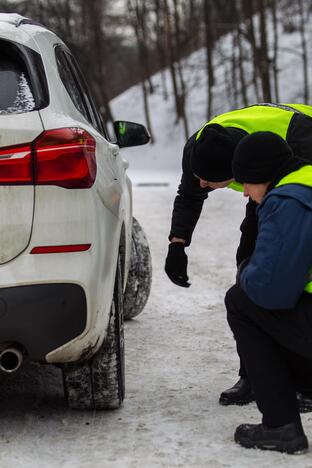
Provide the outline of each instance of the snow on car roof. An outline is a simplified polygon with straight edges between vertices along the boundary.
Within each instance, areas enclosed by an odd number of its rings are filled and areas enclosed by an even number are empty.
[[[0,16],[0,22],[6,22],[15,26],[18,27],[22,20],[26,18],[18,14],[11,14],[1,13]]]
[[[24,24],[28,24],[42,26],[42,25],[34,21],[29,18],[22,16],[18,14],[10,13],[0,13],[0,22],[3,22],[8,23],[17,27],[18,27]]]

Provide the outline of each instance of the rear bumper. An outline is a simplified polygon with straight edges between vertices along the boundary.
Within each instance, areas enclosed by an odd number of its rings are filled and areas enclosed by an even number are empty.
[[[87,321],[87,305],[84,290],[77,284],[63,283],[65,284],[45,284],[0,288],[0,344],[6,342],[12,342],[20,344],[26,351],[28,356],[31,360],[44,361],[48,353],[82,334],[85,329]]]

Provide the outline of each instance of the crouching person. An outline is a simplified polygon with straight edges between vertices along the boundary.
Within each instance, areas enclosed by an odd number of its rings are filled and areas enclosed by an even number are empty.
[[[255,249],[251,257],[240,266],[236,283],[227,293],[225,299],[229,324],[235,337],[253,389],[258,408],[262,414],[262,424],[243,424],[236,428],[235,441],[244,446],[290,453],[304,452],[309,446],[301,423],[296,392],[310,393],[312,385],[312,282],[308,282],[312,263],[312,167],[296,158],[287,143],[277,135],[269,132],[257,132],[242,139],[235,152],[233,162],[233,173],[236,180],[244,185],[244,195],[252,198],[258,205],[257,212],[259,229]]]

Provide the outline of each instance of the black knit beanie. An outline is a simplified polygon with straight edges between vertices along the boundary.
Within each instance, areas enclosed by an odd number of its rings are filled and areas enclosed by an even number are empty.
[[[271,132],[257,132],[246,136],[239,142],[234,153],[232,168],[234,177],[237,182],[244,183],[251,183],[255,184],[268,182],[274,179],[279,169],[289,160],[293,159],[294,156],[291,148],[283,138],[276,134]]]
[[[194,142],[191,158],[191,168],[194,174],[204,180],[215,182],[224,181],[232,178],[232,161],[233,155],[237,142],[232,136],[228,130],[217,124],[210,124],[205,126],[198,140]]]

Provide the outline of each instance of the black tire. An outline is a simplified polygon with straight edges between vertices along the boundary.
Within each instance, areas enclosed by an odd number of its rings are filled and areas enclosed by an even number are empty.
[[[146,236],[141,226],[137,220],[133,217],[132,242],[130,266],[124,297],[124,316],[126,321],[133,318],[140,314],[143,310],[150,294],[152,279],[152,269],[151,254]]]
[[[122,292],[122,281],[120,265],[118,262],[113,300],[111,307],[110,317],[107,334],[100,348],[91,359],[83,363],[68,363],[63,366],[63,378],[65,395],[67,400],[68,406],[73,409],[116,409],[120,407],[124,398],[125,392],[125,362],[124,339],[124,326]]]

